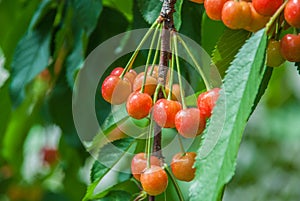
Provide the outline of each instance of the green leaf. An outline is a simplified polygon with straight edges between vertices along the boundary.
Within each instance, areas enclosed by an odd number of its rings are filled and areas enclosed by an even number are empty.
[[[84,0],[86,1],[78,0],[72,0],[71,2],[74,9],[74,23],[79,24],[77,25],[81,27],[86,31],[87,35],[90,35],[96,26],[97,24],[98,18],[102,10],[102,1],[100,0]]]
[[[225,30],[223,34],[219,40],[212,54],[212,59],[213,63],[217,66],[222,77],[224,77],[226,71],[230,65],[230,64],[233,60],[235,55],[237,54],[239,49],[240,49],[247,39],[250,33],[242,29],[237,31],[238,30],[225,29]]]
[[[205,133],[203,143],[199,150],[195,165],[197,169],[195,178],[190,189],[190,193],[191,201],[198,201],[202,200],[209,201],[215,201],[221,199],[224,186],[228,183],[234,174],[237,155],[242,136],[243,131],[246,125],[247,120],[250,114],[266,69],[265,62],[265,54],[267,38],[263,29],[251,37],[240,50],[231,65],[224,80],[224,83],[220,92],[220,96],[214,109],[210,124]]]
[[[88,186],[87,192],[84,198],[83,197],[83,201],[89,200],[93,195],[95,189],[98,184],[103,177],[119,162],[124,155],[132,146],[136,144],[136,142],[134,138],[125,138],[113,142],[104,146],[100,151],[98,157],[101,161],[103,163],[100,163],[97,159],[93,165],[91,172],[90,178],[92,183]]]
[[[212,20],[208,17],[206,13],[205,12],[202,16],[202,22],[198,24],[202,24],[201,29],[201,44],[203,48],[207,51],[210,56],[215,47],[217,43],[217,42],[222,35],[222,32],[223,34],[225,28],[224,24],[220,21],[216,21]]]
[[[131,199],[131,194],[127,193],[129,192],[123,191],[112,191],[104,197],[100,199],[96,199],[95,201],[130,201]]]
[[[103,0],[103,6],[105,6],[116,9],[117,10],[121,13],[126,17],[128,21],[132,21],[133,17],[133,0],[121,0],[123,1],[115,0]]]
[[[16,48],[12,63],[11,74],[11,87],[10,85],[12,99],[15,106],[19,105],[25,97],[25,87],[43,70],[48,66],[50,55],[50,44],[52,28],[53,23],[55,15],[55,11],[50,11],[44,18],[43,22],[33,30],[29,30],[23,37],[19,42]]]
[[[151,24],[159,17],[161,10],[162,6],[162,2],[158,0],[138,0],[138,4],[140,11],[142,14],[145,20],[150,24]],[[177,0],[175,5],[175,9],[176,11],[173,16],[174,16],[174,24],[176,29],[179,30],[181,26],[181,11],[183,0]]]

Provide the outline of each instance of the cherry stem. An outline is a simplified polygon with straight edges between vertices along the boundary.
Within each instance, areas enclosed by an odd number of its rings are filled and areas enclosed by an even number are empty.
[[[185,151],[181,137],[181,135],[180,134],[176,135],[178,136],[179,146],[180,144],[180,149],[182,153],[182,155],[183,157],[186,153],[186,151]]]
[[[207,78],[207,77],[204,72],[200,65],[198,63],[194,56],[191,52],[191,51],[187,45],[182,38],[178,35],[177,36],[177,37],[187,52],[188,54],[191,58],[195,65],[203,80],[206,87],[207,91],[211,90],[213,87]]]
[[[277,10],[274,15],[273,15],[269,21],[266,26],[266,33],[268,34],[270,30],[272,27],[272,26],[279,16],[284,9],[288,1],[286,0]]]
[[[158,57],[159,54],[158,54],[160,50],[161,41],[161,37],[158,38],[160,39],[158,39],[155,53],[152,64],[150,74],[151,75],[153,74],[154,68],[157,61]],[[160,28],[160,33],[159,35],[161,36],[162,29],[162,25]]]
[[[178,196],[180,201],[184,201],[184,198],[179,186],[174,176],[170,170],[169,169],[167,165],[165,164],[164,163],[164,168],[167,173],[171,179],[172,183],[173,183]]]
[[[179,62],[178,51],[177,40],[177,36],[175,32],[173,32],[173,40],[175,52],[176,60],[177,71],[179,84],[180,89],[181,99],[183,109],[186,109],[187,108],[185,103],[184,94],[183,86],[182,82],[180,66]]]
[[[171,70],[170,75],[169,87],[169,91],[168,98],[166,99],[171,100],[173,91],[173,87],[171,86],[173,86],[174,76],[174,64],[175,60],[174,56],[175,56],[174,48],[172,46],[172,54],[171,67],[170,72]]]
[[[120,78],[123,78],[126,72],[130,69],[131,69],[132,66],[142,46],[148,38],[152,32],[154,27],[160,22],[157,19],[151,26],[145,35],[140,42],[136,49],[127,63],[124,69],[124,70],[120,76]]]
[[[150,123],[147,136],[146,150],[147,160],[147,168],[150,168],[151,166],[151,161],[152,145],[153,129],[153,125],[154,127],[152,115],[151,113],[150,118]]]
[[[158,23],[155,29],[155,31],[153,35],[153,38],[152,38],[150,46],[149,51],[147,58],[145,67],[144,72],[144,77],[141,89],[141,93],[143,93],[145,88],[147,77],[148,75],[147,70],[148,72],[148,67],[151,57],[154,44],[158,31],[158,30],[161,25],[161,23]],[[160,36],[159,37],[160,39]]]

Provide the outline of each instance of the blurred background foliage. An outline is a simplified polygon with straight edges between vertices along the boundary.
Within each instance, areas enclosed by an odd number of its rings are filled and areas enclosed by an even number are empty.
[[[0,165],[0,201],[47,201],[60,200],[65,201],[82,200],[89,182],[89,177],[92,160],[83,147],[77,135],[72,118],[72,89],[76,74],[88,54],[102,42],[115,35],[131,29],[149,27],[147,13],[153,10],[153,4],[143,4],[137,0],[43,0],[0,0]],[[225,190],[224,199],[229,201],[240,200],[250,201],[283,200],[295,201],[300,200],[300,159],[298,155],[300,151],[300,78],[296,68],[290,63],[285,63],[282,67],[275,69],[266,92],[252,116],[245,131],[238,158],[236,174]],[[210,55],[225,29],[222,23],[209,20],[205,14],[202,6],[188,1],[183,1],[181,16],[181,26],[179,31],[201,44]],[[101,122],[108,114],[109,105],[101,101],[95,108],[100,111],[98,116]],[[192,85],[196,87],[201,80],[191,77]],[[128,58],[126,57],[116,63],[124,64]],[[35,71],[30,68],[36,66]]]

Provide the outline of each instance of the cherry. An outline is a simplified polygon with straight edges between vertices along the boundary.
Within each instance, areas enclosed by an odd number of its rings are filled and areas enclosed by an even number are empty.
[[[284,58],[289,61],[294,62],[300,62],[300,34],[296,35],[292,34],[287,34],[281,39],[280,46],[281,53]]]
[[[251,11],[250,7],[248,3],[243,1],[235,1],[231,0],[233,1],[227,1],[224,5],[222,11],[222,20],[224,24],[228,27],[232,29],[239,29],[244,28],[251,23]]]
[[[245,27],[245,30],[252,32],[256,32],[264,27],[268,21],[269,21],[270,17],[261,15],[255,10],[252,3],[249,3],[249,4],[251,11],[251,21],[249,25]]]
[[[298,28],[300,28],[300,0],[289,0],[287,4],[286,5],[284,12],[284,17],[287,22],[292,26]]]
[[[56,148],[52,148],[44,147],[41,152],[42,152],[43,162],[46,164],[52,165],[56,163],[58,161],[59,155],[58,157],[58,152]]]
[[[195,175],[195,170],[197,169],[193,168],[193,166],[195,161],[196,153],[194,152],[188,152],[183,155],[182,153],[178,153],[172,157],[171,168],[172,172],[177,179],[180,180],[189,182],[189,181],[193,180],[193,179]]]
[[[132,69],[130,70],[129,71],[125,73],[124,78],[125,79],[126,79],[133,85],[135,79],[137,75],[136,71],[135,71]]]
[[[205,0],[204,2],[204,6],[207,14],[209,18],[211,18],[213,20],[221,20],[222,10],[222,9],[224,5],[228,0]]]
[[[123,80],[119,77],[118,76],[110,75],[103,82],[101,90],[103,98],[108,102],[115,105],[120,104],[126,101],[132,90],[131,89],[131,85],[129,81],[125,79]]]
[[[272,16],[283,3],[284,0],[252,0],[253,6],[258,13],[265,16]]]
[[[114,69],[113,70],[110,74],[111,75],[120,76],[124,70],[124,68],[120,67],[118,67]]]
[[[142,172],[146,169],[147,165],[147,157],[145,153],[137,153],[133,158],[131,162],[131,171],[135,179],[138,179],[136,180],[140,181],[140,177]],[[152,165],[159,166],[161,165],[161,161],[156,157],[155,156],[151,156],[150,159],[150,164]]]
[[[157,83],[157,79],[156,79],[153,77],[148,75],[146,78],[146,82],[144,92],[150,95],[151,97],[154,93],[156,88]],[[144,77],[144,72],[138,74],[135,79],[133,85],[133,91],[137,91],[141,89],[143,83]]]
[[[161,127],[166,128],[174,128],[175,126],[175,116],[178,111],[181,110],[181,104],[177,101],[170,100],[164,99],[160,99],[154,104],[153,109],[153,118],[157,124]]]
[[[190,138],[196,137],[198,135],[202,133],[205,127],[206,123],[205,117],[202,116],[199,109],[195,108],[190,108],[181,110],[176,114],[175,119],[175,125],[177,130],[183,137]]]
[[[203,4],[204,2],[204,0],[189,0],[196,3]]]
[[[129,115],[130,116],[136,119],[141,119],[147,116],[148,116],[149,113],[152,106],[152,98],[146,93],[141,93],[138,91],[132,93],[131,94],[128,98],[126,105],[126,108]]]
[[[140,180],[143,188],[145,192],[146,192],[150,195],[154,196],[158,195],[162,193],[166,190],[168,183],[168,177],[165,171],[159,166],[156,166],[154,165],[144,171],[141,175]]]
[[[177,100],[179,101],[181,99],[180,88],[179,84],[173,84],[172,87],[172,95],[171,99],[173,100]],[[166,88],[166,94],[169,94],[170,90],[169,88]]]
[[[201,115],[207,118],[209,118],[217,100],[219,96],[219,88],[215,88],[200,94],[198,97],[197,104],[198,102],[198,107],[201,113]]]
[[[271,39],[268,44],[267,51],[267,66],[272,67],[277,67],[281,65],[285,60],[282,56],[280,50],[280,42],[273,39]]]

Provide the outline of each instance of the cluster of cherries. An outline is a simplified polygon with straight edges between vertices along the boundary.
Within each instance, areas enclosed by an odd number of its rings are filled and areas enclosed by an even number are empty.
[[[146,76],[144,72],[138,74],[132,69],[127,71],[123,68],[119,67],[115,68],[104,81],[101,89],[103,98],[108,102],[115,105],[126,103],[126,109],[130,117],[137,119],[142,119],[147,117],[151,114],[154,121],[162,128],[176,128],[179,134],[186,138],[193,138],[201,134],[205,128],[206,124],[206,119],[210,117],[211,113],[219,95],[219,88],[212,89],[199,95],[197,101],[197,108],[187,108],[180,103],[181,95],[181,87],[177,84],[172,84],[172,95],[158,100],[154,100],[157,86],[158,72],[158,66],[148,67]],[[148,194],[154,196],[160,194],[165,191],[168,183],[168,177],[166,172],[160,159],[152,155],[148,157],[150,158],[147,166],[147,153],[139,153],[132,158],[131,169],[134,178],[141,182],[144,191]],[[173,174],[178,180],[187,181],[191,181],[194,177],[195,170],[193,166],[195,159],[196,153],[192,152],[181,152],[174,155],[171,164],[171,169]],[[170,94],[170,90],[166,87],[165,92]],[[169,73],[166,80],[169,81]]]
[[[214,20],[222,20],[226,26],[232,29],[244,29],[251,32],[255,32],[265,27],[268,22],[272,17],[279,10],[278,14],[274,17],[280,22],[279,27],[282,26],[286,28],[291,26],[300,29],[300,0],[289,0],[285,3],[284,0],[210,0],[190,0],[197,3],[203,3],[208,17]],[[285,34],[281,40],[275,39],[279,37],[272,37],[269,41],[267,52],[267,65],[271,67],[276,67],[281,65],[286,60],[293,62],[300,62],[300,34]],[[284,7],[284,9],[279,9]]]

